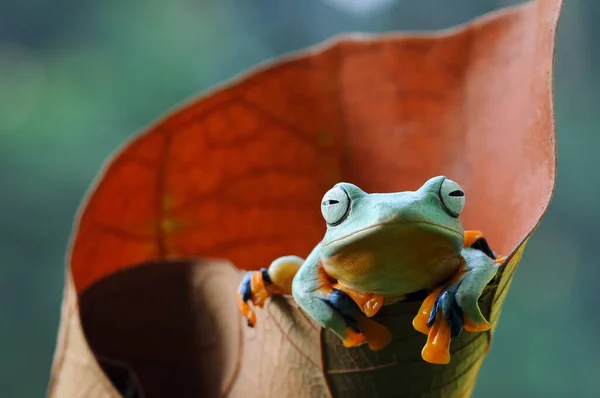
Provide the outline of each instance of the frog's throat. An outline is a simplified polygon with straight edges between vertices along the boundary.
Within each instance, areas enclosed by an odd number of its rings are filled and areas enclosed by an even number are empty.
[[[450,233],[456,235],[459,239],[464,239],[464,233],[460,231],[433,223],[422,221],[417,221],[413,222],[386,222],[374,224],[369,226],[329,241],[323,244],[323,248],[338,242],[346,240],[350,240],[353,238],[359,238],[360,236],[367,235],[377,229],[394,227],[401,228],[418,225],[426,226],[434,230],[437,230],[444,233]]]

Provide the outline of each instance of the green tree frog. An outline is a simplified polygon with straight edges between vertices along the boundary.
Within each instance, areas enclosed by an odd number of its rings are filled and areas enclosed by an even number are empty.
[[[325,194],[321,203],[321,212],[327,227],[324,237],[305,259],[295,256],[286,256],[275,259],[267,269],[247,273],[237,293],[239,308],[251,327],[256,323],[256,317],[248,302],[262,308],[269,295],[291,295],[301,308],[323,327],[332,330],[348,348],[366,343],[373,350],[383,349],[393,337],[388,328],[371,319],[381,307],[401,301],[409,294],[425,290],[430,292],[413,321],[414,329],[429,335],[421,356],[428,362],[442,364],[450,362],[449,344],[451,339],[459,334],[462,329],[473,332],[484,331],[491,327],[480,311],[478,300],[487,284],[492,280],[504,258],[493,253],[480,231],[464,231],[459,219],[465,203],[465,193],[457,183],[443,176],[430,178],[419,190],[390,193],[367,193],[351,183],[338,183]]]

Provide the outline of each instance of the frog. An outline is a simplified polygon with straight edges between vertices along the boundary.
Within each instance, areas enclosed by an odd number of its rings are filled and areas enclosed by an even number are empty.
[[[483,291],[495,277],[505,258],[492,250],[482,232],[477,230],[464,230],[460,220],[465,204],[465,193],[458,183],[442,175],[429,178],[418,190],[386,193],[368,193],[352,183],[339,182],[326,192],[321,201],[321,212],[326,228],[324,236],[306,257],[287,255],[277,258],[266,268],[245,273],[236,294],[239,310],[251,328],[256,325],[256,315],[251,305],[262,308],[269,297],[277,295],[291,296],[301,309],[322,327],[330,330],[340,338],[345,347],[351,348],[366,344],[372,350],[383,350],[394,339],[391,330],[373,318],[382,307],[392,305],[422,292],[424,298],[411,326],[428,337],[421,354],[424,361],[434,364],[450,363],[450,343],[463,329],[469,332],[485,332],[491,327],[478,305]]]

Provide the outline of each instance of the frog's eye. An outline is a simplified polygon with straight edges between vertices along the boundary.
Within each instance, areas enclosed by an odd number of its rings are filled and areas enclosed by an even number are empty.
[[[329,190],[323,197],[321,205],[321,210],[323,217],[328,225],[333,226],[339,225],[340,223],[344,221],[348,214],[350,209],[350,199],[346,190],[341,186],[336,186]]]
[[[442,205],[445,211],[451,216],[457,218],[463,209],[465,202],[465,196],[464,192],[460,186],[455,182],[446,178],[442,183],[440,189],[439,194]]]

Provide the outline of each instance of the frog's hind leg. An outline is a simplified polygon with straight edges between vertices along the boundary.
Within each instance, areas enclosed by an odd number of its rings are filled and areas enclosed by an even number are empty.
[[[248,272],[243,279],[237,292],[237,297],[239,309],[242,314],[247,320],[248,326],[253,327],[256,322],[256,317],[254,312],[248,303],[250,301],[256,306],[262,308],[266,299],[273,295],[290,295],[292,288],[292,281],[304,261],[302,258],[295,256],[285,256],[277,259],[272,262],[268,269],[263,268],[258,271]]]

